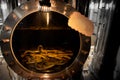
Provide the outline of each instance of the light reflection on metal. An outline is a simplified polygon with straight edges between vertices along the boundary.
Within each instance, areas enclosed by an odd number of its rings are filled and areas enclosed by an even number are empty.
[[[7,26],[5,26],[4,30],[8,31],[12,29],[11,27]]]
[[[23,7],[25,8],[23,9],[28,10],[28,6],[27,5]]]
[[[0,0],[0,7],[2,15],[2,21],[4,21],[8,15],[10,11],[6,0]],[[2,25],[1,23],[0,25]]]
[[[2,0],[1,7],[3,10],[6,9],[7,9],[7,4],[3,1]]]
[[[47,27],[49,25],[50,15],[47,11],[46,21],[47,19]]]
[[[105,8],[106,10],[110,9],[115,8],[114,2],[112,1],[109,3],[107,3]]]
[[[77,1],[76,0],[72,0],[72,7],[76,8],[76,3]]]
[[[94,2],[90,2],[92,3],[89,5],[89,9],[94,9]]]
[[[51,10],[50,7],[44,6],[40,6],[40,10],[46,12],[50,11]]]
[[[63,13],[64,15],[68,12],[65,11],[67,11],[67,7],[65,5]]]
[[[13,17],[16,21],[18,17],[16,16],[18,15],[12,14]]]
[[[50,77],[46,72],[44,75],[43,73],[43,78],[44,78],[47,79],[45,78],[49,79]]]
[[[27,5],[23,5],[22,7],[21,5],[21,9],[26,10],[28,10],[28,6]]]
[[[17,0],[18,2],[18,6],[19,6],[24,3],[28,1],[26,0]]]
[[[1,40],[5,43],[11,41],[8,39],[3,39]]]

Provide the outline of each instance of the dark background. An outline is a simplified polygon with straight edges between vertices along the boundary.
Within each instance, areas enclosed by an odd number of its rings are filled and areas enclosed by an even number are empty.
[[[120,54],[118,51],[120,43],[120,38],[119,40],[120,36],[119,34],[120,30],[119,28],[120,26],[120,0],[116,0],[115,2],[116,6],[113,16],[111,24],[110,31],[108,36],[107,45],[105,51],[105,55],[103,59],[103,60],[99,74],[99,80],[114,80],[113,78],[114,74],[115,71],[116,73],[115,68],[115,67],[120,65],[120,63],[115,62],[120,60],[120,57],[117,57],[117,54]],[[120,80],[120,74],[117,74],[118,76],[115,80]],[[118,73],[120,72],[120,71],[119,69],[117,72]]]

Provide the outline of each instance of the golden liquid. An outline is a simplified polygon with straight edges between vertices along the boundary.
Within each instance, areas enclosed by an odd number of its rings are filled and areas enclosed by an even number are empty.
[[[52,50],[48,50],[44,49],[42,45],[39,45],[36,50],[27,50],[21,55],[23,62],[29,66],[32,64],[32,65],[36,70],[45,71],[43,70],[48,70],[55,67],[56,66],[60,66],[66,64],[71,58],[73,54],[72,51],[69,50],[65,51],[53,49]]]

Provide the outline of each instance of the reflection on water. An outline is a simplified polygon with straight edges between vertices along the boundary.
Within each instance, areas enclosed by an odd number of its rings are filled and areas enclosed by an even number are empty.
[[[53,68],[54,70],[54,67],[58,67],[63,65],[67,63],[71,58],[73,54],[72,51],[69,50],[65,51],[53,49],[49,49],[48,51],[48,49],[44,49],[42,45],[39,45],[36,50],[27,50],[21,55],[23,63],[27,64],[28,66],[37,70],[39,70],[43,72],[49,71]]]

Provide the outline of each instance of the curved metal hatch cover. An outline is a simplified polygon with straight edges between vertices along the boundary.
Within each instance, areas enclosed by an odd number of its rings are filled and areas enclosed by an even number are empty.
[[[47,9],[45,8],[42,9],[46,11],[42,11],[38,8],[40,7],[37,2],[33,2],[29,1],[17,8],[12,12],[9,15],[3,25],[1,33],[1,40],[3,40],[3,44],[1,46],[2,53],[6,61],[10,68],[16,72],[17,74],[27,78],[41,78],[45,79],[48,78],[53,80],[54,79],[64,79],[71,76],[76,73],[81,71],[81,69],[88,55],[90,48],[90,37],[88,37],[84,36],[70,28],[67,24],[68,19],[65,15],[55,12],[51,11],[47,11]]]

